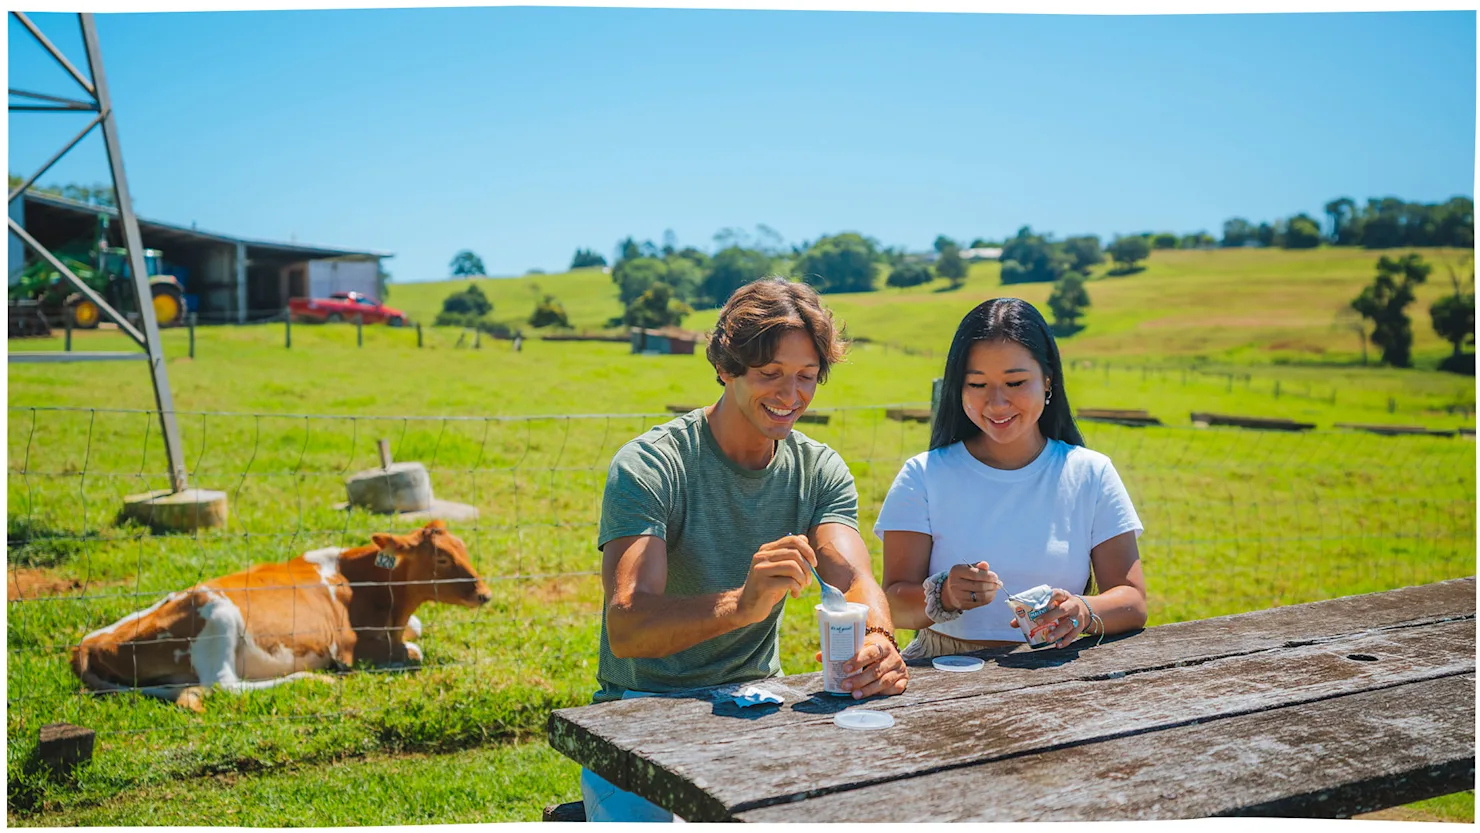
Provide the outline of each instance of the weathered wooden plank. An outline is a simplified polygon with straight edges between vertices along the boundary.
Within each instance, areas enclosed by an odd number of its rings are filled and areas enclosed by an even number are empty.
[[[1338,422],[1333,425],[1337,428],[1344,428],[1391,436],[1404,435],[1422,435],[1452,437],[1457,433],[1453,430],[1435,429],[1419,426],[1360,424]]]
[[[1076,419],[1088,421],[1097,421],[1136,427],[1152,425],[1158,426],[1162,424],[1158,418],[1151,416],[1145,409],[1121,409],[1081,408],[1076,411]]]
[[[1270,430],[1302,431],[1315,428],[1314,423],[1304,423],[1286,419],[1249,417],[1198,412],[1193,412],[1190,416],[1192,422],[1216,426],[1230,426]]]
[[[1176,819],[1234,815],[1339,818],[1473,788],[1475,755],[1475,676],[1465,675],[1428,681],[1028,755],[737,813],[746,822],[980,822]]]
[[[1103,418],[1150,418],[1149,410],[1141,409],[1120,409],[1098,408],[1078,408],[1076,412],[1076,418],[1098,417]]]
[[[913,663],[908,691],[879,705],[887,708],[992,692],[1008,692],[1021,687],[1118,676],[1153,669],[1275,649],[1287,645],[1322,641],[1369,630],[1413,626],[1475,615],[1475,579],[1467,578],[1390,591],[1155,627],[1133,635],[1105,640],[1085,639],[1065,650],[996,649],[976,653],[995,664],[988,674],[964,674],[936,671],[927,662]],[[588,766],[590,756],[612,745],[625,749],[644,741],[662,741],[730,730],[732,721],[704,722],[714,709],[708,690],[698,690],[655,704],[648,698],[553,711],[548,723],[552,747]],[[851,699],[822,697],[820,673],[785,676],[774,686],[786,701],[780,709],[748,710],[745,715],[758,726],[800,723],[856,704]],[[670,729],[645,725],[644,715],[660,714],[672,722]],[[738,713],[737,709],[718,708],[719,715]],[[793,708],[805,701],[807,712]]]
[[[925,423],[929,422],[931,418],[931,411],[927,409],[893,408],[886,410],[885,414],[887,419],[904,422],[909,421]]]
[[[1022,687],[1007,694],[992,684],[994,667],[980,674],[981,693],[911,704],[894,697],[874,705],[893,714],[897,725],[885,732],[850,732],[831,725],[829,708],[816,709],[812,699],[788,709],[807,715],[805,722],[783,725],[715,718],[678,720],[658,702],[650,712],[628,718],[625,743],[570,743],[606,751],[583,762],[608,779],[694,821],[726,819],[738,811],[946,768],[964,766],[1056,746],[1349,694],[1363,690],[1474,671],[1474,622],[1467,620],[1356,635],[1314,644],[1120,676]],[[563,750],[561,731],[552,731],[552,744]],[[1377,661],[1360,661],[1349,656],[1373,656]]]

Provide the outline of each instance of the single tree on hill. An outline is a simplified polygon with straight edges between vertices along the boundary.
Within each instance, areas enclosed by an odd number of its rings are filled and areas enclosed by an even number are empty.
[[[465,290],[455,292],[445,298],[442,307],[434,322],[435,326],[478,327],[486,322],[486,316],[493,311],[493,306],[476,284],[470,283]]]
[[[545,294],[528,321],[532,327],[542,327],[553,326],[563,328],[569,328],[570,326],[567,314],[562,304],[553,295]]]
[[[1062,333],[1071,334],[1077,330],[1077,320],[1090,305],[1090,298],[1084,283],[1083,276],[1071,270],[1056,282],[1047,302],[1053,314],[1055,327]]]
[[[1047,236],[1035,234],[1030,227],[1025,226],[1004,243],[1001,254],[1001,283],[1007,284],[1043,282],[1048,283],[1055,281],[1066,271],[1070,269],[1074,258],[1064,250],[1064,245],[1053,241]]]
[[[1321,239],[1319,224],[1312,218],[1303,213],[1290,218],[1286,225],[1284,237],[1282,243],[1283,247],[1289,249],[1299,249],[1314,248],[1320,245]]]
[[[1446,261],[1445,266],[1449,273],[1454,291],[1452,295],[1445,296],[1431,305],[1430,310],[1431,322],[1436,333],[1452,345],[1454,353],[1441,364],[1441,368],[1456,373],[1475,373],[1474,354],[1464,354],[1463,347],[1475,344],[1475,312],[1474,272],[1472,265],[1467,288],[1463,287],[1455,269]]]
[[[1405,308],[1414,300],[1414,287],[1424,282],[1432,269],[1419,255],[1412,253],[1397,259],[1382,256],[1377,263],[1377,274],[1372,284],[1365,288],[1351,303],[1353,309],[1374,323],[1371,342],[1382,349],[1382,362],[1394,367],[1411,367],[1412,330]]]
[[[1150,244],[1146,238],[1138,235],[1132,235],[1116,238],[1110,245],[1107,250],[1113,260],[1117,265],[1116,274],[1127,274],[1136,270],[1138,261],[1147,259],[1150,255]]]
[[[708,266],[701,283],[701,295],[708,304],[718,306],[724,304],[735,290],[746,284],[764,277],[772,271],[773,259],[764,252],[739,246],[730,246],[719,251],[708,262]]]
[[[891,287],[906,288],[921,285],[931,282],[934,278],[929,267],[925,264],[916,262],[903,263],[893,268],[886,279],[886,284]]]
[[[879,258],[877,244],[872,240],[852,231],[821,238],[798,259],[795,268],[796,273],[819,292],[865,292],[874,290],[874,265]]]
[[[674,296],[672,288],[665,283],[659,282],[649,287],[644,293],[628,305],[623,321],[630,326],[653,329],[679,325],[684,317],[693,311],[690,306]]]
[[[952,288],[958,288],[963,285],[967,274],[967,265],[961,257],[959,248],[953,243],[943,247],[935,267],[937,274],[948,279]]]
[[[1084,275],[1088,275],[1091,267],[1100,263],[1104,260],[1099,237],[1092,235],[1067,237],[1063,244],[1064,250],[1071,259],[1070,268]]]
[[[1353,245],[1355,241],[1355,235],[1352,225],[1357,213],[1356,203],[1350,198],[1342,197],[1327,203],[1324,207],[1325,212],[1331,220],[1331,230],[1328,238],[1333,245]]]
[[[639,256],[634,258],[620,260],[612,272],[611,279],[619,288],[619,301],[624,305],[629,305],[655,283],[667,281],[669,277],[668,264],[659,259]]]
[[[486,269],[481,259],[473,252],[469,250],[462,250],[455,255],[450,264],[451,274],[454,277],[486,276]]]

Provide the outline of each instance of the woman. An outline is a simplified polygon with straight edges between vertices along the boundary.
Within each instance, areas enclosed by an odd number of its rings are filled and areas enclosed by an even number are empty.
[[[971,311],[959,325],[948,355],[929,450],[907,461],[891,487],[874,528],[884,546],[884,581],[895,627],[917,629],[917,637],[901,654],[907,661],[1024,642],[1006,595],[1048,584],[1053,601],[1032,625],[1031,640],[1065,648],[1082,634],[1113,634],[1145,626],[1146,598],[1137,545],[1142,526],[1109,457],[1085,448],[1068,405],[1058,348],[1046,322],[1033,306],[1016,298],[991,299]],[[1097,595],[1087,595],[1093,583],[1101,589]]]

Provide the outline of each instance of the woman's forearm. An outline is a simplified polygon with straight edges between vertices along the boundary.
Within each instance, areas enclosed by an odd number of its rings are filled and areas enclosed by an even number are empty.
[[[1112,634],[1134,630],[1144,627],[1147,620],[1147,609],[1145,596],[1136,588],[1128,585],[1111,588],[1095,596],[1083,597],[1103,624],[1103,628],[1096,626],[1091,631],[1086,624],[1086,632]]]
[[[929,627],[933,622],[926,614],[925,596],[921,582],[896,582],[885,589],[893,622],[895,627],[912,630],[919,630]]]

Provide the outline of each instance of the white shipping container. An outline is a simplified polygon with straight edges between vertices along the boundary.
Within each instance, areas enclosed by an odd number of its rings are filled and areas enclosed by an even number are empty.
[[[373,260],[325,260],[308,261],[308,287],[310,298],[324,298],[336,292],[358,292],[369,297],[378,298],[378,263]]]

